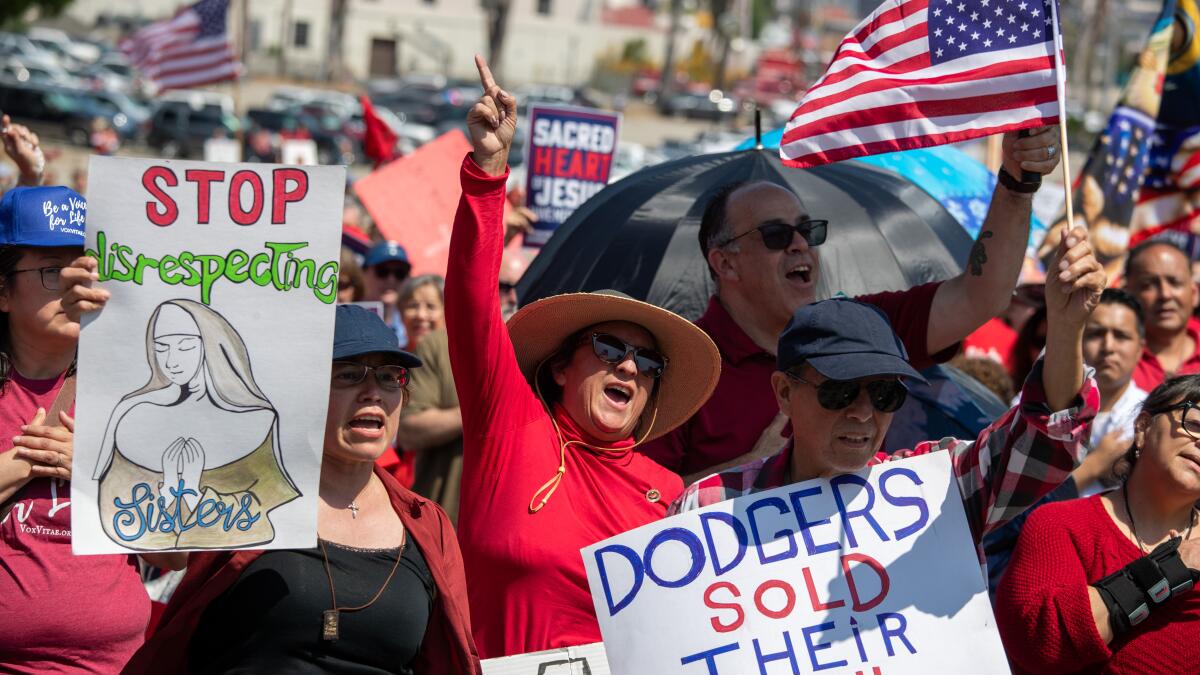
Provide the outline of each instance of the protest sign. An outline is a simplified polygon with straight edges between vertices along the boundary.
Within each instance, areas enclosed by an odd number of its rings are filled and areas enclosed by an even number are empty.
[[[603,642],[562,648],[484,660],[481,662],[483,675],[609,675],[610,671],[608,666]]]
[[[617,675],[649,673],[716,674],[811,672],[825,670],[868,673],[1009,672],[947,454],[939,452],[829,479],[812,480],[731,500],[644,526],[581,550],[612,672]]]
[[[236,139],[222,138],[209,138],[204,142],[203,151],[204,161],[209,162],[240,162],[242,159],[242,150],[241,145]]]
[[[281,161],[287,165],[309,166],[318,164],[318,149],[315,141],[308,139],[287,139],[281,142]]]
[[[73,549],[76,554],[244,548],[306,548],[315,546],[317,488],[327,406],[345,169],[341,167],[299,167],[91,157],[85,252],[99,260],[99,286],[112,294],[104,310],[84,317],[80,341],[76,431],[71,480]]]
[[[412,153],[388,163],[354,183],[353,189],[385,238],[402,243],[408,255],[413,275],[431,273],[445,276],[453,221],[461,194],[458,172],[466,154],[471,151],[470,143],[461,131],[454,129],[424,145]]]
[[[538,217],[533,231],[525,235],[525,245],[540,246],[546,243],[556,228],[566,220],[574,210],[607,184],[616,152],[621,114],[583,108],[534,106],[530,110],[530,134],[526,156],[527,179],[527,205]]]

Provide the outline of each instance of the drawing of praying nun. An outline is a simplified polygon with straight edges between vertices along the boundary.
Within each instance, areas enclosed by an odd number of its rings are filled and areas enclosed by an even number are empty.
[[[240,335],[222,315],[200,303],[182,298],[160,303],[148,320],[145,341],[150,378],[143,387],[123,397],[110,415],[94,476],[99,482],[99,512],[106,535],[126,548],[146,551],[253,547],[272,541],[274,533],[268,512],[300,496],[281,459],[278,413],[255,382],[249,354]]]

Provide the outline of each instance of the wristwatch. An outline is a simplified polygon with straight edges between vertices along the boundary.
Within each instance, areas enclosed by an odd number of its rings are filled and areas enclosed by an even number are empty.
[[[1028,194],[1036,192],[1040,188],[1042,181],[1041,174],[1028,174],[1035,176],[1036,180],[1030,182],[1019,180],[1006,171],[1003,166],[998,169],[997,178],[999,183],[1012,192]]]

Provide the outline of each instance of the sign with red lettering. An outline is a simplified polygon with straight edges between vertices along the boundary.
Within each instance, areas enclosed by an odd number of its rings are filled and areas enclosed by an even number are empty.
[[[946,672],[1009,673],[995,624],[984,581],[947,453],[938,452],[828,479],[816,479],[731,500],[659,521],[585,548],[582,552],[612,674],[621,675],[648,673],[712,674],[845,672],[867,675]]]
[[[316,511],[337,287],[345,168],[91,157],[85,253],[97,260],[98,285],[112,294],[104,310],[84,317],[79,345],[77,415],[71,486],[73,552],[83,554],[229,549],[308,548],[316,546]]]
[[[574,210],[607,185],[615,155],[621,116],[617,113],[583,108],[535,106],[530,108],[530,138],[526,155],[527,185],[527,205],[538,217],[533,231],[525,235],[525,245],[542,246],[550,237],[556,228],[568,218]]]

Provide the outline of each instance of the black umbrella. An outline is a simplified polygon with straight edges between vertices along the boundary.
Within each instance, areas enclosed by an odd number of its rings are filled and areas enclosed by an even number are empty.
[[[725,185],[748,180],[766,180],[788,187],[803,200],[811,216],[830,220],[828,239],[820,248],[822,267],[816,295],[821,299],[842,292],[851,296],[886,290],[897,290],[959,274],[973,241],[941,203],[895,172],[853,161],[802,170],[784,167],[775,151],[759,149],[690,157],[649,167],[609,186],[589,199],[557,230],[521,279],[517,290],[522,303],[565,292],[616,289],[693,319],[701,315],[714,288],[696,240],[701,216],[708,200]]]

